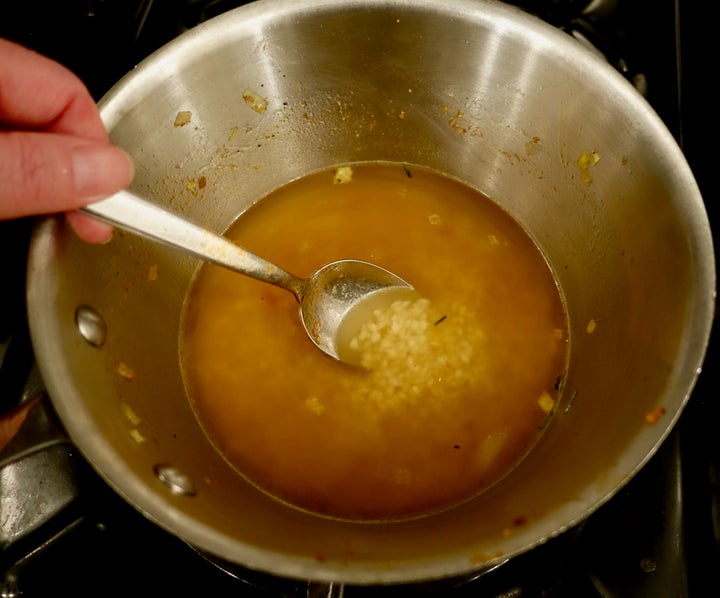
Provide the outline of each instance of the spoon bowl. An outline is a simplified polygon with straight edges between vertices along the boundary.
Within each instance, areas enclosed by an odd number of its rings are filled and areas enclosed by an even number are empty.
[[[389,305],[396,300],[413,296],[417,293],[409,283],[385,269],[365,261],[351,259],[335,261],[321,267],[307,278],[300,278],[233,243],[229,240],[143,199],[128,190],[124,190],[108,198],[81,208],[82,212],[128,231],[175,248],[201,259],[292,292],[299,304],[302,323],[309,337],[318,348],[333,358],[357,365],[357,357],[349,347],[349,343],[373,311]]]
[[[354,260],[339,260],[327,264],[318,269],[307,279],[299,300],[303,325],[311,340],[324,352],[339,360],[355,364],[359,364],[359,356],[350,347],[350,342],[375,310],[388,306],[395,301],[410,298],[416,294],[414,288],[402,279],[389,271],[366,261]]]

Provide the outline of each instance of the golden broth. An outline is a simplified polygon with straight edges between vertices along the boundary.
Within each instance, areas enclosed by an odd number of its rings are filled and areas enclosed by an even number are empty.
[[[443,509],[476,495],[507,473],[530,450],[550,416],[566,366],[566,320],[562,301],[548,264],[523,229],[494,203],[474,190],[439,174],[395,164],[365,164],[311,175],[275,191],[243,214],[226,234],[237,243],[302,277],[326,263],[343,258],[364,259],[389,269],[414,285],[424,299],[403,309],[408,328],[397,328],[392,351],[376,360],[369,351],[371,370],[354,367],[331,359],[314,346],[303,329],[292,293],[212,265],[203,265],[190,291],[185,308],[180,359],[191,403],[207,435],[232,466],[256,486],[295,507],[334,517],[367,520],[408,518]],[[402,344],[410,337],[421,340],[418,350]]]

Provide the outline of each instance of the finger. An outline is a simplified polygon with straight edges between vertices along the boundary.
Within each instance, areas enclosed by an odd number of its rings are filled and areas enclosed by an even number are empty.
[[[98,220],[76,211],[66,212],[66,218],[71,227],[80,238],[89,243],[107,243],[112,239],[114,227],[106,223]]]
[[[107,141],[108,136],[99,115],[95,102],[82,81],[68,69],[56,62],[33,51],[6,40],[0,38],[0,121],[18,128],[44,131],[77,136],[96,141]]]
[[[69,136],[39,133],[0,133],[0,178],[3,182],[0,192],[0,218],[13,218],[35,214],[61,212],[72,210],[87,204],[93,198],[110,195],[126,187],[132,178],[133,168],[128,156],[121,149],[106,143],[94,143]]]

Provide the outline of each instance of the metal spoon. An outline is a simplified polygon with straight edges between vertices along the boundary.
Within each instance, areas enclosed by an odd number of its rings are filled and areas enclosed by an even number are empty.
[[[414,288],[402,279],[381,267],[360,260],[342,260],[332,262],[318,269],[307,279],[298,278],[266,260],[242,248],[223,237],[196,225],[126,190],[85,207],[81,211],[118,227],[181,250],[201,259],[290,291],[299,302],[302,323],[308,335],[315,345],[333,358],[354,363],[357,357],[348,347],[349,342],[372,311],[395,300],[415,293]]]

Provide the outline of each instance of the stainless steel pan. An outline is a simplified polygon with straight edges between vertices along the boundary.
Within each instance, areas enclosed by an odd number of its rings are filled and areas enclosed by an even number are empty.
[[[178,325],[184,297],[197,263],[170,250],[122,233],[106,246],[90,246],[78,241],[60,219],[48,219],[38,227],[32,243],[27,287],[30,325],[39,366],[53,404],[77,446],[113,488],[148,517],[201,550],[228,561],[281,576],[363,585],[424,580],[472,572],[524,552],[582,520],[616,493],[652,455],[677,420],[700,372],[714,315],[715,269],[710,230],[698,188],[676,141],[642,97],[602,59],[565,34],[508,5],[480,0],[262,0],[229,12],[191,30],[154,54],[115,86],[100,103],[112,139],[132,155],[138,167],[133,189],[221,233],[244,209],[276,187],[312,171],[353,161],[386,160],[426,166],[456,177],[487,194],[526,227],[553,266],[567,302],[571,326],[571,364],[558,412],[540,443],[508,477],[478,498],[444,513],[405,523],[355,524],[314,517],[271,500],[233,473],[200,431],[186,399],[178,362]]]

